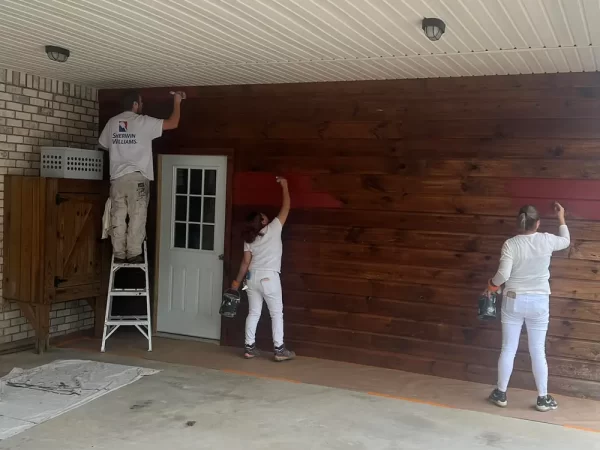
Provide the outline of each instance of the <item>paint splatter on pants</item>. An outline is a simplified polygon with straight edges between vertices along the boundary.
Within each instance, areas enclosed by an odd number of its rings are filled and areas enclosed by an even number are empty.
[[[113,252],[115,257],[124,259],[136,257],[142,253],[142,245],[146,235],[146,225],[149,196],[149,181],[139,172],[134,172],[111,181],[110,195],[112,204],[111,211],[112,235]],[[127,225],[127,216],[129,216],[129,222]]]

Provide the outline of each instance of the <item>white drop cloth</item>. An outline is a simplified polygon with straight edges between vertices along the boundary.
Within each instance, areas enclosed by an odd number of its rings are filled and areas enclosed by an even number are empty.
[[[26,370],[16,368],[0,379],[0,440],[5,439],[37,424],[41,423],[80,406],[110,392],[139,380],[141,377],[156,374],[158,370],[137,367],[82,360],[59,360],[52,363]]]

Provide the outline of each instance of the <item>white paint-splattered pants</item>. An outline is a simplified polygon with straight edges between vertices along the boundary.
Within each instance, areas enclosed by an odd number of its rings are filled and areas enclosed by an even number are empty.
[[[263,299],[267,304],[271,318],[273,343],[275,347],[281,347],[284,343],[283,306],[282,291],[279,273],[272,271],[257,270],[250,272],[250,277],[247,281],[248,289],[249,312],[246,320],[245,333],[245,345],[254,345],[257,326],[261,315]]]
[[[112,180],[110,194],[112,203],[111,212],[112,236],[113,252],[115,257],[124,259],[136,257],[142,253],[142,246],[146,236],[146,225],[149,196],[149,181],[139,172],[134,172]],[[127,224],[127,216],[129,216],[129,224]]]
[[[513,298],[504,296],[502,306],[502,349],[498,364],[498,390],[506,392],[513,369],[515,356],[518,348],[523,322],[526,324],[529,350],[533,372],[539,396],[547,396],[548,374],[548,368],[545,351],[545,344],[549,321],[549,296],[536,294],[520,294]]]

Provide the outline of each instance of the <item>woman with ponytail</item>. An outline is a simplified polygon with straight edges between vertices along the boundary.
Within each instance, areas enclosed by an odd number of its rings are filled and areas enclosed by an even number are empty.
[[[283,361],[295,358],[295,353],[286,349],[283,339],[283,314],[282,291],[280,280],[282,249],[281,233],[289,212],[291,203],[287,180],[283,178],[276,178],[283,191],[283,202],[279,215],[270,222],[265,214],[254,212],[247,217],[242,232],[242,237],[244,241],[244,255],[237,278],[232,283],[232,289],[238,290],[242,281],[246,277],[248,289],[249,312],[246,320],[245,331],[245,350],[244,357],[248,359],[254,358],[259,354],[255,342],[255,336],[262,309],[263,301],[267,303],[272,323],[272,334],[274,346],[274,357],[276,361]]]
[[[489,281],[488,291],[496,292],[504,284],[502,307],[502,349],[498,364],[498,380],[497,387],[488,398],[491,402],[501,407],[507,407],[507,398],[506,393],[512,372],[523,323],[526,323],[529,349],[532,365],[532,369],[538,392],[536,408],[543,412],[557,409],[558,405],[556,401],[547,391],[548,377],[548,369],[545,352],[545,343],[549,320],[550,275],[549,270],[552,253],[568,248],[570,244],[570,234],[565,222],[564,209],[559,203],[555,201],[554,208],[559,224],[559,235],[537,232],[541,221],[538,212],[534,206],[523,206],[517,216],[518,235],[506,241],[502,248],[499,268],[495,276]]]

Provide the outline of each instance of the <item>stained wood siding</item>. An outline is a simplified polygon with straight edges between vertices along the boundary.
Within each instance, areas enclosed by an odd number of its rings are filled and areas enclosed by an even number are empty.
[[[600,75],[574,74],[316,84],[187,88],[180,129],[156,142],[158,152],[202,153],[205,148],[232,148],[235,152],[232,258],[225,267],[233,275],[241,258],[242,246],[237,227],[249,210],[258,209],[274,215],[280,198],[273,175],[286,173],[290,180],[294,208],[285,231],[283,276],[286,342],[299,353],[493,384],[501,341],[500,324],[479,322],[476,317],[476,298],[497,267],[501,244],[514,232],[514,216],[521,204],[534,203],[543,214],[542,231],[556,232],[557,223],[551,216],[551,202],[556,198],[564,203],[573,240],[571,248],[555,256],[552,263],[552,291],[548,353],[551,391],[600,399]],[[524,335],[517,357],[512,385],[532,388],[533,383]],[[146,112],[166,117],[171,107],[167,89],[144,90]],[[242,346],[244,308],[237,320],[223,320],[223,344]],[[100,92],[101,125],[118,110],[119,91]],[[270,349],[270,323],[266,314],[259,327],[260,344]]]

